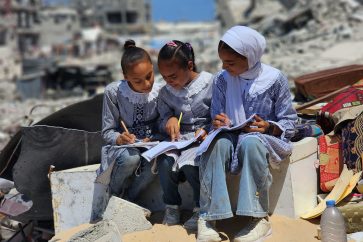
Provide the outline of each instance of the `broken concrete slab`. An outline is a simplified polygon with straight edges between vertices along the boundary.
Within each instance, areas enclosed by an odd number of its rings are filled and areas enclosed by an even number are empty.
[[[147,230],[152,228],[151,223],[145,218],[150,216],[151,212],[147,209],[125,200],[114,196],[113,195],[110,199],[106,209],[103,215],[103,219],[108,220],[115,222],[117,226],[119,231],[123,234],[125,234],[137,231]]]
[[[119,231],[116,224],[112,221],[104,220],[94,224],[83,224],[74,228],[64,231],[58,234],[51,239],[50,242],[92,242],[122,242],[122,235]]]
[[[103,212],[106,207],[109,196],[107,190],[107,186],[94,182],[96,178],[96,171],[99,166],[100,165],[97,164],[53,172],[50,175],[50,180],[52,195],[52,200],[54,220],[54,226],[56,234],[60,232],[76,226],[94,221],[101,217]]]

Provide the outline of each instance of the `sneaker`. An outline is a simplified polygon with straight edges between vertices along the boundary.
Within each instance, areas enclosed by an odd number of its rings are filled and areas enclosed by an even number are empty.
[[[193,231],[197,231],[198,226],[199,210],[201,210],[197,207],[193,209],[193,213],[192,217],[187,220],[184,224],[183,227],[188,230]]]
[[[197,242],[220,242],[221,240],[218,233],[215,231],[214,226],[211,221],[207,221],[202,218],[199,217],[198,222],[198,227]]]
[[[176,225],[180,223],[180,214],[179,207],[176,205],[166,205],[165,214],[163,220],[163,224],[171,226],[172,225]]]
[[[265,240],[266,238],[272,234],[272,229],[269,221],[265,218],[252,218],[252,220],[249,225],[241,230],[235,237],[233,241],[236,242],[261,242]]]

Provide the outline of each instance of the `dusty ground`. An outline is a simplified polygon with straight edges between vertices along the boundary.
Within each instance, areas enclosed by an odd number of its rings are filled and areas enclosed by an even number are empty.
[[[277,215],[273,215],[271,218],[273,233],[266,241],[271,242],[307,242],[320,241],[316,238],[317,232],[317,225],[320,220],[308,221],[297,219],[291,219],[287,217]],[[156,214],[151,217],[151,221],[153,222],[153,228],[150,230],[132,233],[123,236],[123,242],[192,242],[196,241],[196,233],[189,233],[181,226],[165,226],[161,224],[161,219],[162,215]],[[233,237],[246,222],[242,219],[235,218],[224,220],[216,225],[220,233],[220,235],[223,241],[233,241]],[[186,216],[182,217],[185,221]]]

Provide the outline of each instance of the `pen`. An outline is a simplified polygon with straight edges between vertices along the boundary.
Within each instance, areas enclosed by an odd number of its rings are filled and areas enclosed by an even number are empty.
[[[120,121],[121,125],[126,133],[130,133],[129,132],[124,122],[122,120]]]
[[[178,122],[178,127],[180,127],[181,120],[183,115],[183,113],[181,111]]]

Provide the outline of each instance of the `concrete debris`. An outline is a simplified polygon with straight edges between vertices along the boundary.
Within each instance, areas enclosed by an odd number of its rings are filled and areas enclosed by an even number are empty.
[[[50,179],[52,195],[53,212],[54,220],[54,229],[56,234],[60,233],[73,227],[92,221],[98,221],[107,206],[108,199],[107,186],[97,183],[90,182],[96,180],[96,171],[99,166],[100,165],[97,164],[93,165],[83,166],[75,168],[52,172],[50,175]]]
[[[14,182],[3,178],[0,178],[0,192],[5,194],[9,193],[12,188],[14,188]]]
[[[227,1],[217,1],[217,12],[221,22],[203,23],[155,23],[155,35],[151,36],[146,35],[137,37],[136,42],[149,51],[156,66],[157,53],[160,47],[167,41],[171,39],[178,39],[192,43],[196,56],[196,63],[199,70],[204,70],[214,73],[222,67],[218,58],[217,47],[219,39],[224,30],[235,24],[242,24],[250,26],[265,34],[267,41],[266,53],[263,58],[264,62],[282,70],[290,80],[297,76],[323,69],[363,62],[362,48],[355,48],[363,43],[363,31],[361,27],[363,19],[363,1],[353,0],[282,0],[278,1],[258,0],[252,5],[233,0]],[[0,123],[0,151],[10,139],[18,130],[20,126],[28,125],[52,113],[60,108],[86,98],[85,96],[70,97],[54,100],[60,96],[58,91],[49,91],[48,96],[40,100],[29,99],[21,102],[16,91],[16,86],[14,82],[0,82],[0,112],[2,116]],[[338,45],[344,45],[348,54],[337,55],[331,54],[336,49]],[[237,14],[240,18],[235,20],[226,18]],[[29,111],[36,105],[36,112],[29,116]],[[115,52],[115,59],[119,59],[121,52]],[[246,16],[242,15],[247,10],[251,11]],[[227,5],[233,6],[233,8],[221,8]],[[119,37],[121,42],[128,37]],[[155,72],[156,77],[161,76]],[[113,61],[117,65],[118,61]]]
[[[109,201],[108,205],[103,215],[103,219],[110,220],[116,223],[119,230],[122,234],[125,234],[137,231],[147,230],[152,228],[151,224],[145,217],[149,217],[151,213],[150,211],[146,209],[135,204],[114,196],[112,196]]]
[[[363,62],[363,58],[359,52],[349,56],[343,54],[340,58],[327,58],[321,57],[321,54],[339,44],[346,42],[362,44],[363,40],[363,31],[361,27],[363,12],[363,7],[362,3],[352,0],[327,1],[325,0],[299,0],[292,9],[278,12],[273,12],[263,18],[260,22],[251,24],[254,27],[264,33],[267,37],[268,42],[267,53],[265,57],[265,62],[269,63],[276,67],[281,69],[291,78],[304,74],[328,68]],[[262,3],[259,7],[264,7]]]
[[[50,242],[122,242],[122,235],[119,231],[116,224],[111,221],[104,220],[90,226],[85,226],[86,228],[74,234],[69,237],[69,234],[73,232],[69,231],[65,231],[65,233],[57,235],[50,240]]]
[[[14,97],[14,93],[7,93],[5,98],[3,99],[0,97],[0,111],[1,115],[0,124],[0,151],[2,150],[10,139],[15,133],[19,131],[21,126],[28,126],[35,123],[45,117],[71,104],[84,100],[86,97],[82,96],[68,97],[56,100],[52,99],[40,100],[42,99],[30,99],[22,101]],[[1,97],[2,93],[6,93],[6,85],[1,85],[2,83],[0,81],[0,95]],[[9,89],[12,90],[12,84],[8,83]]]

